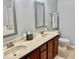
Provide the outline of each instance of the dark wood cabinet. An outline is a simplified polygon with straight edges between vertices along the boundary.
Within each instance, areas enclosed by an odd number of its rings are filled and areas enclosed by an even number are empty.
[[[33,51],[26,56],[25,56],[20,59],[39,59],[39,49],[37,49]]]
[[[40,59],[47,59],[47,51],[46,50],[44,51],[40,54]]]
[[[58,53],[58,44],[59,40],[58,42],[59,36],[60,35],[56,36],[56,37],[51,39],[48,43],[48,59],[54,59],[54,58]]]
[[[47,43],[46,43],[40,47],[40,59],[47,59]]]
[[[37,49],[31,53],[28,55],[27,54],[27,59],[39,59],[39,49]]]
[[[58,53],[58,42],[59,44],[58,38],[60,37],[55,37],[53,42],[54,44],[54,58]]]
[[[22,59],[54,59],[54,58],[58,53],[58,41],[59,35],[57,35],[57,36],[51,39],[50,40],[39,47],[27,55],[21,58]]]
[[[53,48],[54,44],[53,46],[53,41],[52,40],[48,42],[48,59],[53,59],[53,52],[54,54]]]

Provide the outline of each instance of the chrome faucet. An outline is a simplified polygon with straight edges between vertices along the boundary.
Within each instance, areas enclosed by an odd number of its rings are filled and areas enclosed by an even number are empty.
[[[10,48],[11,47],[15,45],[11,42],[10,41],[7,45],[7,48]]]
[[[44,31],[40,31],[40,34],[44,34]]]

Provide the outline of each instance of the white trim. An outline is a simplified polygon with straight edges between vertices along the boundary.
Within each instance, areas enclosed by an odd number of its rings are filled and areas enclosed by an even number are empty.
[[[75,45],[71,44],[67,47],[75,48]]]

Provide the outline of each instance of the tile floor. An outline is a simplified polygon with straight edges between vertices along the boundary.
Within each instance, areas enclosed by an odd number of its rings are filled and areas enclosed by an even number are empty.
[[[55,59],[65,59],[65,58],[58,56],[56,56]]]
[[[68,56],[65,56],[59,53],[58,54],[55,58],[56,59],[75,59],[75,49],[73,48],[66,48],[68,49],[63,52],[65,53],[66,51],[67,55]]]

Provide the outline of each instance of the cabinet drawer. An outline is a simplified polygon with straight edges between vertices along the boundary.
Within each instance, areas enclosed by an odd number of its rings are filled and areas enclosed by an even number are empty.
[[[46,44],[42,45],[40,48],[40,52],[44,51],[45,49],[46,51]]]
[[[43,51],[40,55],[40,59],[47,59],[47,55],[46,51]]]

